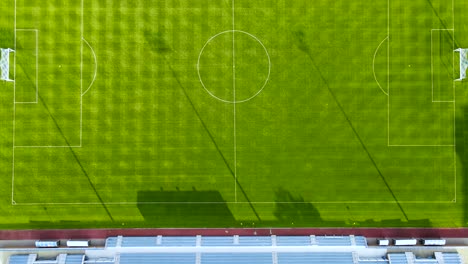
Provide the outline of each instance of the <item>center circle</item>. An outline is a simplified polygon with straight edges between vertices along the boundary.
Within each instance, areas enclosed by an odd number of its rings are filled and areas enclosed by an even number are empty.
[[[200,82],[204,90],[211,96],[220,101],[227,103],[240,103],[248,101],[254,98],[262,92],[269,80],[271,68],[271,62],[269,54],[263,43],[255,36],[247,32],[239,30],[228,30],[219,33],[211,37],[203,46],[199,54],[197,64],[197,70]]]

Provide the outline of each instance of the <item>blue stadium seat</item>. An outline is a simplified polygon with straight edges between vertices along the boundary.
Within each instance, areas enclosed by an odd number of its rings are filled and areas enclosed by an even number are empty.
[[[123,237],[122,242],[122,247],[155,247],[156,245],[156,243],[157,237]]]
[[[240,236],[239,239],[239,246],[270,246],[272,245],[272,241],[270,236]]]
[[[29,255],[13,255],[9,257],[9,264],[27,264],[28,262]]]
[[[279,246],[310,246],[311,244],[311,240],[309,236],[277,236],[276,239],[276,244]]]
[[[217,237],[207,236],[203,236],[201,241],[201,245],[204,246],[233,246],[234,244],[234,237],[232,236],[225,236]]]
[[[173,247],[180,246],[192,246],[192,247],[196,246],[196,237],[194,236],[182,236],[178,237],[170,236],[163,236],[162,239],[161,245],[159,246],[169,246]]]
[[[363,246],[367,247],[367,241],[365,237],[361,236],[355,236],[356,246]]]
[[[116,247],[117,243],[117,237],[108,237],[106,240],[106,247]]]
[[[66,258],[65,264],[82,264],[84,259],[84,255],[67,255]]]
[[[161,264],[175,264],[173,263],[182,264],[195,264],[196,260],[196,255],[193,253],[142,253],[137,254],[127,253],[121,253],[120,256],[120,264],[156,264],[154,263]]]
[[[349,236],[316,236],[316,240],[319,246],[351,246],[351,240]]]
[[[390,264],[408,264],[407,258],[405,254],[403,253],[391,253],[393,254],[388,254]]]
[[[354,264],[352,253],[335,252],[333,253],[312,253],[308,252],[306,253],[278,253],[278,264],[321,264],[325,263],[330,264]]]
[[[459,254],[457,253],[442,253],[445,264],[461,264],[463,263],[461,259]]]
[[[221,264],[219,263],[226,264],[272,264],[273,261],[271,253],[203,253],[201,256],[201,263],[204,264]]]

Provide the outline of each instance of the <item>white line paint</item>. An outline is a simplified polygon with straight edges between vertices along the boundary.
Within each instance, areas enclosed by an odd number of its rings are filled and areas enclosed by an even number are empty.
[[[84,93],[81,94],[81,96],[84,96],[89,90],[93,85],[95,81],[97,74],[98,64],[97,57],[94,50],[87,40],[84,38],[82,38],[82,41],[84,41],[90,49],[93,55],[95,64],[94,73],[93,79],[92,80],[90,84]]]
[[[16,32],[18,31],[31,32],[35,32],[35,53],[36,59],[35,57],[36,63],[35,61],[36,66],[35,71],[35,101],[31,102],[13,102],[16,104],[37,104],[38,102],[38,92],[39,88],[38,75],[38,71],[39,66],[38,59],[39,48],[38,41],[39,30],[38,29],[34,29],[30,28],[32,29],[16,29],[15,32],[15,39],[16,37]],[[15,48],[15,54],[16,52],[16,46]],[[16,66],[16,61],[15,63],[15,68]],[[16,78],[15,76],[15,80],[16,82]],[[16,38],[15,41],[16,43]]]
[[[103,205],[101,204],[110,205],[126,205],[149,204],[395,204],[398,202],[392,201],[306,201],[302,202],[106,202],[102,203],[98,202],[74,202],[66,203],[68,202],[58,203],[16,203],[16,205],[28,206],[47,205]],[[397,203],[412,204],[448,204],[455,203],[452,201],[400,201]]]
[[[433,46],[433,32],[436,31],[455,31],[452,29],[431,29],[431,94],[432,102],[435,103],[454,103],[454,100],[434,100],[434,65]],[[452,55],[452,78],[454,75],[454,55]],[[455,40],[453,38],[452,40],[452,52],[454,49],[454,44]],[[456,85],[452,81],[453,86]],[[451,53],[454,54],[454,52]]]
[[[232,70],[233,78],[232,76],[233,96],[233,142],[234,172],[234,192],[235,202],[237,202],[237,156],[236,121],[236,79],[235,62],[236,64],[235,57],[235,0],[232,0]]]
[[[454,119],[453,132],[454,133],[453,137],[454,143],[453,141],[454,147],[453,151],[454,153],[454,198],[453,200],[456,204],[457,200],[457,165],[456,144],[456,91],[455,82],[453,82],[453,101],[454,99],[453,108],[453,121]],[[453,24],[452,25],[453,31],[452,35],[453,39],[452,45],[453,43],[453,45],[452,49],[455,50],[455,11],[454,0],[452,0],[452,20]],[[453,72],[455,67],[454,64],[454,52],[452,54],[453,70]]]
[[[455,146],[450,144],[448,145],[388,145],[388,147],[453,147]]]
[[[391,145],[390,144],[390,39],[390,0],[387,0],[387,146]]]
[[[377,47],[374,53],[372,65],[373,72],[374,78],[378,86],[383,93],[388,96],[388,93],[384,91],[379,82],[377,79],[377,77],[375,71],[375,62],[376,56],[382,44],[387,40],[388,40],[388,35],[383,39]]]
[[[232,32],[236,32],[245,34],[249,36],[255,40],[261,45],[265,52],[268,60],[268,73],[266,78],[262,86],[255,94],[248,98],[243,100],[239,100],[235,103],[241,103],[246,102],[251,100],[257,96],[262,92],[269,80],[271,71],[271,60],[270,55],[264,44],[260,40],[260,39],[253,35],[247,32],[240,30],[225,30],[214,35],[205,43],[200,52],[198,57],[197,64],[197,70],[199,81],[206,92],[211,96],[219,101],[226,103],[233,103],[233,100],[226,100],[216,96],[211,91],[207,89],[202,79],[200,71],[200,61],[204,50],[210,42],[220,35]]]
[[[83,109],[82,111],[83,98],[83,53],[84,25],[84,0],[81,0],[81,26],[80,47],[80,52],[81,56],[80,61],[80,133],[80,143],[79,145],[81,148],[82,144],[82,123]]]
[[[39,29],[31,28],[17,28],[16,31],[33,31],[37,32],[38,30]]]
[[[16,82],[15,80],[13,87],[14,85],[14,89],[13,93],[14,95],[13,102],[13,117],[12,138],[12,168],[11,189],[11,204],[15,204],[14,195],[14,191],[15,169],[15,139],[16,117],[16,105],[14,102],[16,102]],[[17,12],[17,0],[15,0],[14,3],[14,50],[15,48],[14,57],[14,78],[16,81],[16,51],[17,45],[16,40]]]
[[[433,103],[434,101],[434,84],[433,61],[433,30],[431,30],[431,62],[431,94],[431,99]]]
[[[39,145],[37,146],[14,146],[14,148],[79,148],[83,146],[67,146],[69,145],[61,146],[49,145],[43,146]]]
[[[40,31],[36,30],[36,51],[35,49],[36,55],[36,99],[36,103],[38,103],[38,92],[39,88],[38,73],[39,64],[38,61],[39,46],[38,43],[39,32]]]

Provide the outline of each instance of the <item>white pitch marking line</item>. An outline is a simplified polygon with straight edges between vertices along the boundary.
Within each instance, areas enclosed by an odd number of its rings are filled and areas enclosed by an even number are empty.
[[[304,202],[106,202],[102,203],[92,202],[74,202],[66,203],[68,202],[58,203],[16,203],[16,205],[28,206],[47,205],[103,205],[101,204],[110,205],[125,205],[148,204],[307,204],[311,203],[316,204],[345,204],[349,203],[354,204],[395,204],[395,201],[306,201]],[[399,203],[410,204],[446,204],[453,203],[453,201],[399,201]]]
[[[433,31],[454,31],[454,29],[431,29],[431,90],[432,102],[435,103],[450,103],[455,101],[443,100],[434,100],[434,71],[433,67],[434,63],[433,48]],[[452,66],[453,64],[452,71],[452,78],[454,75],[454,53],[452,53]],[[453,45],[452,50],[454,50],[454,44],[455,40],[453,39],[452,43]],[[455,85],[453,81],[453,86]]]
[[[27,28],[17,28],[16,31],[36,31],[37,33],[38,29],[30,28],[31,29]]]
[[[388,145],[388,147],[453,147],[456,145],[451,145],[452,144],[448,145]]]
[[[13,87],[14,85],[13,111],[13,118],[12,139],[12,169],[11,190],[11,203],[15,205],[14,196],[14,191],[15,169],[15,139],[16,117],[16,105],[14,102],[16,102],[16,53],[17,43],[16,38],[17,38],[16,34],[17,18],[17,0],[15,0],[14,3],[14,50],[15,48],[14,57],[14,79],[15,81]]]
[[[69,145],[63,146],[52,146],[54,145],[44,146],[39,145],[37,146],[26,146],[22,145],[24,146],[14,146],[14,148],[80,148],[83,146],[67,146]]]
[[[87,40],[84,38],[82,38],[82,41],[84,41],[90,49],[93,55],[95,63],[94,74],[92,81],[84,93],[81,94],[81,96],[83,96],[87,93],[94,83],[97,76],[98,63],[97,58],[97,57],[94,50]]]
[[[431,88],[431,99],[433,103],[434,101],[434,82],[433,65],[433,30],[431,30]]]
[[[36,103],[38,103],[38,92],[39,88],[38,75],[38,70],[39,66],[38,61],[38,50],[39,52],[38,37],[39,31],[37,30],[35,31],[36,37],[36,69]]]
[[[16,104],[37,104],[38,102],[38,91],[39,87],[38,80],[38,70],[39,66],[38,61],[38,49],[39,51],[38,44],[38,37],[39,31],[40,30],[31,28],[32,29],[15,29],[15,39],[16,37],[16,32],[19,31],[31,32],[35,32],[35,37],[36,41],[35,46],[36,66],[36,78],[35,83],[36,81],[35,88],[35,101],[33,102],[13,102]],[[15,46],[15,50],[16,52],[16,48]]]
[[[271,58],[269,53],[264,44],[260,40],[260,39],[253,35],[245,31],[239,30],[225,30],[214,35],[205,43],[200,51],[198,58],[196,67],[199,80],[204,90],[211,96],[219,101],[226,103],[233,103],[232,101],[226,100],[218,97],[208,90],[205,85],[201,77],[200,68],[200,61],[204,50],[211,41],[220,35],[225,34],[231,32],[237,32],[245,34],[249,36],[255,40],[261,45],[265,52],[267,56],[268,62],[268,71],[267,76],[264,82],[262,87],[253,95],[249,98],[242,100],[237,101],[236,103],[241,103],[246,102],[251,100],[257,96],[262,92],[269,80],[271,72]]]
[[[387,146],[390,145],[390,93],[390,69],[389,71],[390,65],[390,0],[387,0]]]
[[[84,0],[81,0],[81,26],[80,47],[80,52],[81,56],[80,61],[80,143],[79,145],[81,148],[82,144],[82,122],[83,110],[82,111],[83,95],[83,54],[84,26]]]
[[[388,96],[388,93],[384,91],[377,79],[377,77],[375,71],[375,61],[377,53],[379,50],[381,46],[389,37],[388,35],[387,37],[383,39],[376,49],[373,58],[372,66],[373,68],[373,72],[374,78],[378,86],[384,94]]]
[[[232,0],[232,58],[232,62],[233,84],[233,139],[234,147],[233,145],[234,157],[234,192],[235,202],[237,202],[237,155],[236,128],[236,83],[235,60],[235,0]]]
[[[453,128],[454,138],[454,152],[453,150],[454,158],[454,198],[453,202],[456,203],[457,201],[457,166],[456,145],[456,91],[455,82],[453,82],[453,101],[454,99],[453,108],[453,116],[454,124]],[[454,0],[452,0],[452,20],[453,24],[452,25],[453,31],[452,35],[453,39],[452,45],[453,43],[453,45],[452,49],[455,50],[455,15],[454,11],[455,9],[454,4]],[[452,54],[453,74],[453,76],[455,72],[454,59],[455,61],[454,55],[454,51]]]

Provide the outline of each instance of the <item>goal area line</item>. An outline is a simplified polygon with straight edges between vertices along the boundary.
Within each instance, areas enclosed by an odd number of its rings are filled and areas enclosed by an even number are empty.
[[[21,48],[19,52],[18,50],[17,43],[18,36],[18,32],[32,32],[35,36],[35,49],[34,53],[35,59],[35,74],[34,72],[35,80],[35,100],[33,101],[17,101],[17,93],[14,100],[14,104],[37,104],[38,102],[38,96],[39,84],[38,79],[39,65],[38,61],[39,51],[39,47],[38,43],[39,37],[39,30],[34,28],[15,28],[15,32],[14,37],[15,39],[14,44],[15,48],[14,71],[14,88],[16,92],[17,86],[17,78],[18,76],[16,72],[17,58],[17,53],[20,52],[21,54]],[[24,67],[22,67],[24,72],[25,71]]]

